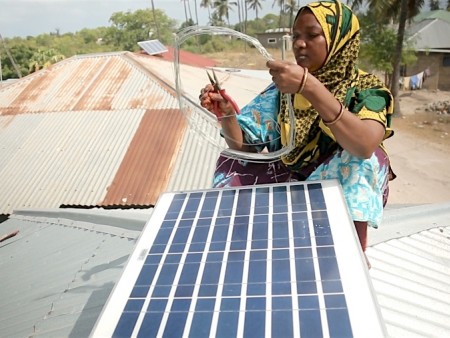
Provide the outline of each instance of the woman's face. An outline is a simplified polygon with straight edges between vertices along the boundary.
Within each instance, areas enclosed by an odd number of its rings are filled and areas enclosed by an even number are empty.
[[[309,68],[308,69],[312,72],[316,71],[322,67],[327,57],[327,43],[322,29],[318,21],[309,9],[305,9],[300,14],[296,20],[293,27],[293,51],[298,65]]]

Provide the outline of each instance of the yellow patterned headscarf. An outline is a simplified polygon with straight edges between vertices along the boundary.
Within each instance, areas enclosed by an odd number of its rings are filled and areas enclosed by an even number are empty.
[[[391,121],[386,117],[392,114],[393,107],[391,94],[384,86],[383,82],[376,77],[358,70],[357,65],[360,44],[359,25],[358,20],[349,7],[336,0],[315,2],[301,8],[297,14],[296,21],[302,11],[308,9],[313,13],[323,30],[327,44],[327,57],[323,67],[312,73],[348,109],[362,118],[369,118],[378,120],[387,127],[385,138],[391,135],[389,127]],[[323,124],[318,113],[303,96],[296,94],[294,98],[294,105],[296,120],[296,126],[295,149],[288,154],[282,157],[283,162],[294,170],[300,168],[318,160],[325,153],[334,151],[338,147],[330,130]],[[289,130],[289,116],[288,105],[282,98],[279,119],[283,146],[288,144]]]

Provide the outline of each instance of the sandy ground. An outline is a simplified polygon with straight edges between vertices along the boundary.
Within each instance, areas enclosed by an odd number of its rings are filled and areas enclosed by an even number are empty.
[[[435,111],[425,111],[431,103],[450,101],[450,92],[438,91],[417,90],[417,91],[400,92],[400,99],[401,115],[394,116],[392,126],[395,132],[393,137],[385,141],[391,160],[392,168],[398,177],[390,183],[390,193],[388,205],[441,203],[450,201],[450,114],[439,114]]]

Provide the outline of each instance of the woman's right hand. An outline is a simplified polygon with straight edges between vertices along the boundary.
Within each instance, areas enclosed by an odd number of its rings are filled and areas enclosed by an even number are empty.
[[[221,94],[216,92],[214,88],[211,84],[207,84],[203,89],[202,87],[199,97],[200,103],[202,107],[215,114],[218,118],[222,118],[225,116],[232,116],[236,113],[231,103],[224,98],[223,98]]]

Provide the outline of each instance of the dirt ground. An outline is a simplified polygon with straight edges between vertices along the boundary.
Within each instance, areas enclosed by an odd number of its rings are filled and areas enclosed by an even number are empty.
[[[444,113],[429,110],[430,105],[447,102],[447,107],[450,103],[450,91],[431,91],[430,90],[401,91],[399,96],[400,104],[400,113],[393,117],[392,126],[395,132],[393,137],[384,142],[390,155],[392,167],[398,177],[390,183],[390,193],[388,205],[410,205],[434,203],[450,202],[450,112]],[[265,60],[254,48],[242,53],[235,53],[230,57],[229,53],[218,53],[207,55],[220,63],[220,67],[259,69],[265,69]],[[277,50],[267,50],[275,58],[281,58],[281,52]],[[289,51],[287,59],[293,54]]]
[[[447,107],[450,103],[450,91],[440,91],[416,90],[401,92],[399,96],[401,116],[394,116],[392,126],[396,134],[390,139],[386,140],[385,144],[390,155],[393,170],[397,174],[397,178],[391,182],[389,204],[420,204],[450,202],[450,112],[431,111],[429,106],[447,102]]]

